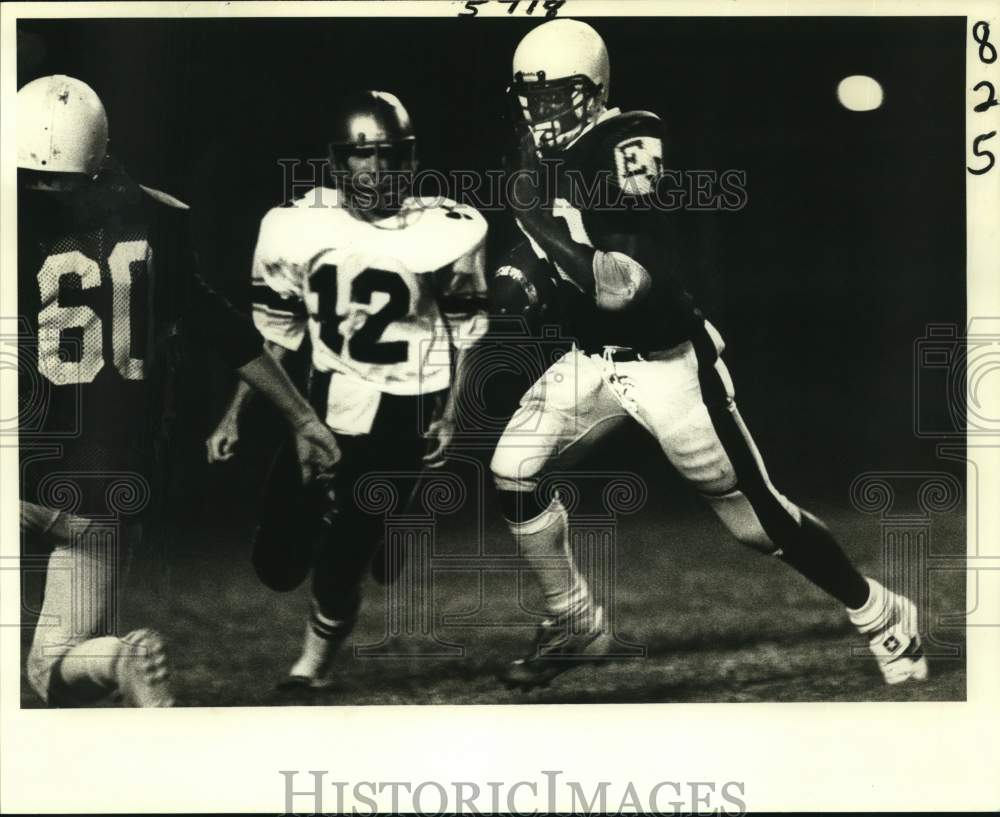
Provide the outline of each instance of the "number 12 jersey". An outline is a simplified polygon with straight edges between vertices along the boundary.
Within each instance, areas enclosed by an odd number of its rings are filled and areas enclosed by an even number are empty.
[[[271,209],[262,220],[252,270],[254,320],[263,337],[282,347],[296,351],[309,331],[313,367],[320,372],[333,372],[390,394],[415,395],[447,389],[450,383],[450,347],[471,344],[486,331],[486,317],[472,306],[485,297],[484,250],[487,223],[475,209],[444,199],[427,200],[407,199],[398,213],[372,222],[355,215],[347,207],[339,190],[320,187],[284,206]]]

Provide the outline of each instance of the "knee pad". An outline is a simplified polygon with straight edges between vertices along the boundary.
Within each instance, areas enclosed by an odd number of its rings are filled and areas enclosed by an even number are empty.
[[[533,462],[532,458],[525,456],[525,448],[514,445],[505,446],[502,438],[493,455],[490,465],[496,487],[502,492],[530,493],[537,487],[539,474],[541,470],[542,462],[538,460]]]

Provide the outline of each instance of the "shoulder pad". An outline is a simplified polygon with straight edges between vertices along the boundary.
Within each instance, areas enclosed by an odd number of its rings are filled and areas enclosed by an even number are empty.
[[[296,198],[285,201],[280,208],[315,208],[317,204],[323,207],[338,207],[342,204],[339,192],[336,188],[330,188],[323,185],[319,185]]]
[[[186,210],[190,210],[189,205],[174,197],[162,191],[140,184],[140,189],[155,201],[159,203],[175,209]]]
[[[660,117],[653,113],[646,111],[634,111],[620,114],[605,121],[596,127],[594,131],[603,131],[607,138],[618,140],[634,136],[646,135],[663,137],[664,125]]]
[[[449,200],[444,200],[441,206],[446,211],[446,215],[451,218],[458,218],[464,221],[472,221],[477,223],[485,223],[485,220],[479,211],[470,205],[457,203]]]
[[[478,210],[470,205],[458,202],[444,197],[436,196],[434,197],[417,197],[409,199],[414,210],[424,209],[430,211],[435,211],[457,222],[472,222],[485,224],[485,220]]]

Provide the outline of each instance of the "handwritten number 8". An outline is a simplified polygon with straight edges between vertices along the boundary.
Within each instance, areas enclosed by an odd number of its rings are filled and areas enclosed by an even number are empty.
[[[990,27],[987,21],[978,21],[973,28],[973,38],[979,45],[979,57],[982,62],[987,64],[991,64],[996,61],[997,53],[993,44],[989,42]]]

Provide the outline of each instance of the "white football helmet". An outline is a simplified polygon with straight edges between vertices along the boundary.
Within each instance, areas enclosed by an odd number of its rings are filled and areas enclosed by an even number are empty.
[[[509,91],[516,121],[530,128],[536,146],[541,153],[550,153],[564,148],[604,111],[608,95],[610,68],[606,45],[598,33],[587,23],[570,19],[557,19],[541,25],[529,32],[520,42],[513,57],[513,79]]]
[[[98,95],[84,82],[65,75],[54,75],[32,80],[17,92],[17,164],[19,168],[48,173],[78,174],[91,179],[96,176],[106,155],[108,142],[108,121],[104,107]]]

